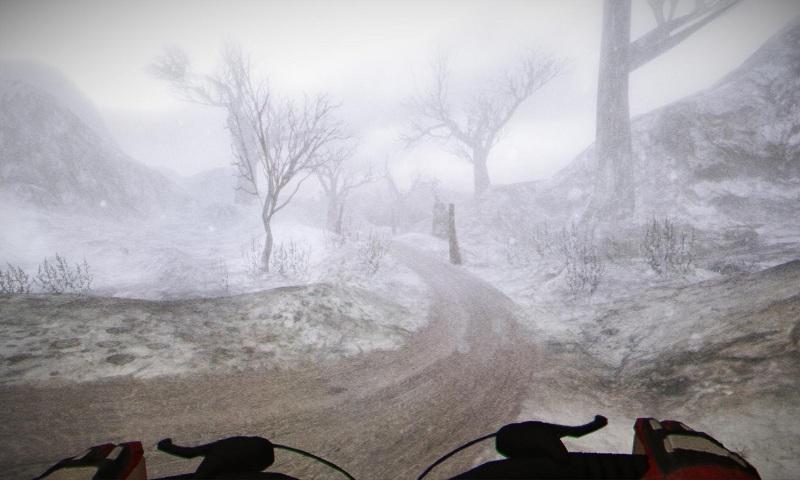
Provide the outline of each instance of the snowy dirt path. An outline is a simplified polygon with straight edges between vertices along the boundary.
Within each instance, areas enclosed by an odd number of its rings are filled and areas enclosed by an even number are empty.
[[[22,478],[43,470],[48,463],[104,441],[142,440],[145,447],[151,477],[182,472],[194,468],[192,462],[176,461],[153,450],[155,441],[168,435],[178,442],[197,443],[235,434],[253,434],[315,452],[345,467],[359,479],[413,478],[440,455],[462,442],[497,429],[500,425],[517,420],[536,366],[544,363],[531,346],[521,343],[515,322],[513,301],[468,273],[401,245],[395,245],[394,254],[427,282],[433,296],[427,326],[411,337],[406,347],[397,351],[371,353],[358,358],[321,364],[300,370],[243,373],[229,376],[190,376],[179,378],[132,379],[124,378],[71,386],[8,386],[0,389],[0,471],[4,477]],[[280,453],[273,469],[304,478],[336,478],[336,474],[305,460]],[[474,458],[467,453],[438,468],[436,477],[468,468]]]

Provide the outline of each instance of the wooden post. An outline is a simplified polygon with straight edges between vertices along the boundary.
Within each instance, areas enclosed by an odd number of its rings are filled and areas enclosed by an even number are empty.
[[[454,204],[450,203],[449,206],[448,232],[449,244],[449,252],[450,262],[456,265],[460,265],[462,262],[456,234],[454,208]]]

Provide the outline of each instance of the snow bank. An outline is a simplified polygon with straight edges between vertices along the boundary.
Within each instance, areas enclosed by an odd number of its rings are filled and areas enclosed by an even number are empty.
[[[419,328],[420,318],[401,305],[364,290],[327,284],[289,287],[225,298],[175,301],[151,301],[94,297],[34,295],[0,297],[0,353],[6,366],[0,374],[0,382],[6,384],[36,382],[69,381],[81,382],[124,375],[145,378],[160,376],[276,368],[289,368],[362,354],[366,352],[399,348],[414,328]]]

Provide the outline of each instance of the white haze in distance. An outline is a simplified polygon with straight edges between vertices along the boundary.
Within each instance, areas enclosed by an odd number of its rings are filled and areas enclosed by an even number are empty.
[[[451,57],[453,88],[465,90],[496,72],[528,47],[549,51],[569,61],[569,71],[529,100],[507,128],[504,139],[493,152],[489,166],[493,183],[507,183],[546,177],[556,172],[593,141],[595,91],[602,9],[601,0],[475,1],[401,1],[68,1],[5,1],[0,4],[0,59],[27,59],[56,67],[72,80],[101,110],[122,147],[140,161],[187,175],[230,163],[230,150],[219,112],[178,102],[163,84],[143,70],[169,44],[187,50],[199,71],[212,70],[223,42],[239,43],[280,94],[328,92],[342,103],[342,115],[360,138],[363,160],[392,161],[396,171],[407,176],[417,171],[441,178],[445,187],[466,190],[472,188],[468,167],[433,145],[405,151],[397,140],[407,115],[402,102],[428,84],[430,59],[441,52]],[[631,108],[634,116],[710,86],[739,64],[800,11],[800,1],[746,1],[669,52],[634,73],[631,78]],[[633,38],[650,28],[653,22],[645,0],[634,0]]]

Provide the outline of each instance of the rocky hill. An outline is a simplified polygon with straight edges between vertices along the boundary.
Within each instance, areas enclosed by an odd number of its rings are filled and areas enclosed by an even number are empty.
[[[800,218],[800,18],[795,20],[772,38],[743,64],[711,88],[633,119],[632,132],[636,187],[636,217],[640,222],[655,215],[673,217],[704,227],[777,224]],[[580,217],[589,202],[596,168],[594,149],[592,145],[567,167],[547,181],[494,188],[486,211],[491,212],[511,206],[524,206],[526,217],[533,219],[563,219]]]
[[[77,116],[96,133],[105,140],[112,141],[114,137],[109,131],[106,121],[76,85],[55,68],[34,62],[18,60],[5,60],[0,62],[0,79],[10,82],[20,82],[34,87],[38,90],[48,93],[58,100],[59,104],[72,112]]]
[[[48,75],[46,70],[39,70],[30,82],[26,75],[0,73],[0,193],[5,199],[50,209],[64,210],[87,214],[106,213],[114,215],[145,214],[160,210],[164,205],[174,205],[186,199],[181,190],[161,174],[138,163],[123,153],[105,131],[100,116],[93,111],[90,103],[58,75]]]

